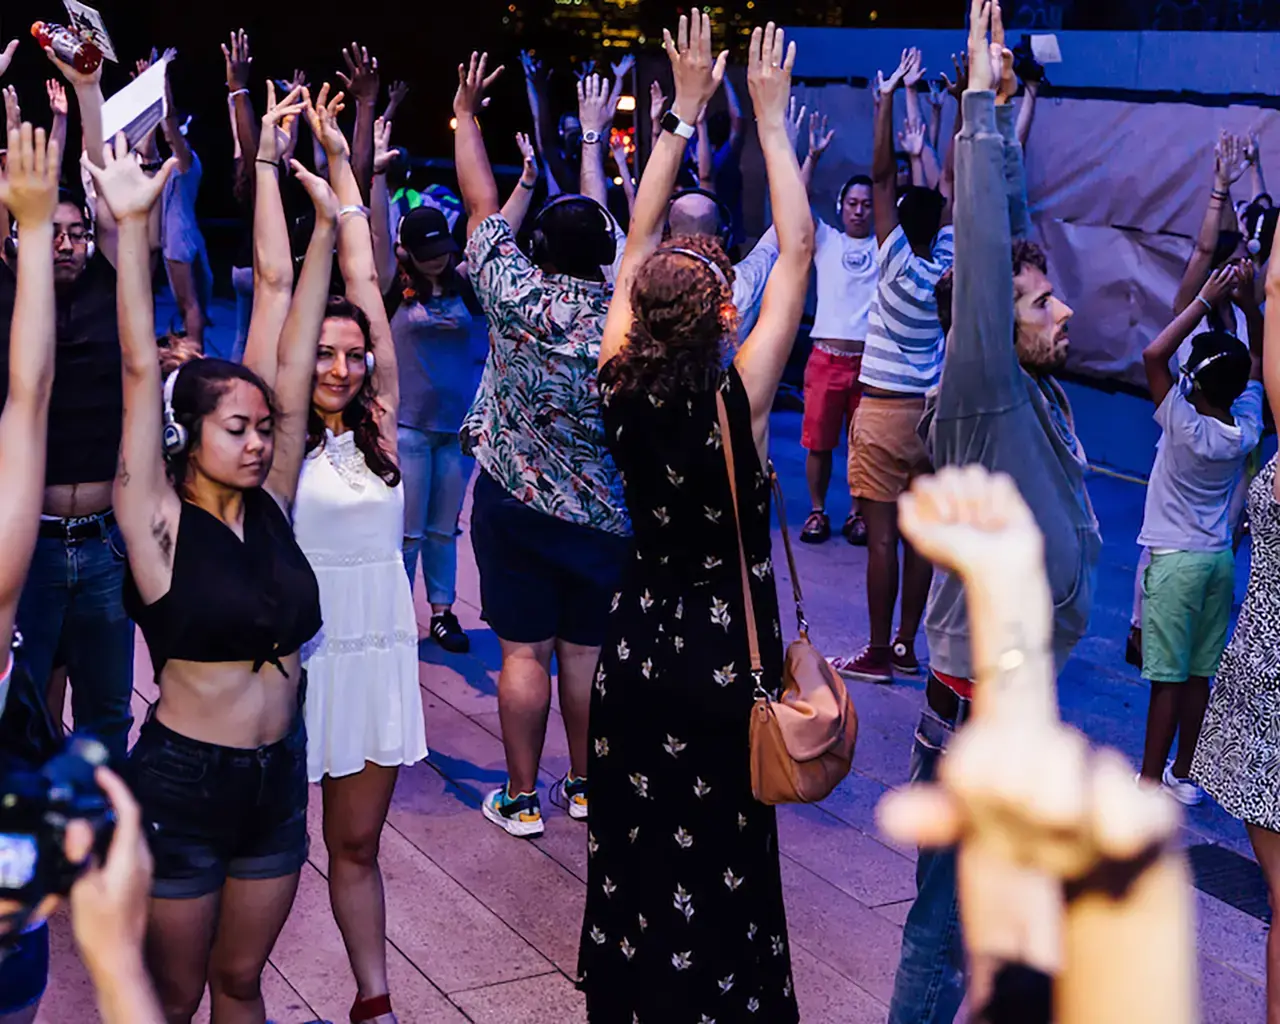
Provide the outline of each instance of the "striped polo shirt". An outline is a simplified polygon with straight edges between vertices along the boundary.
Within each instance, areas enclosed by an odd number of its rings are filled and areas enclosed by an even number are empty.
[[[900,225],[886,240],[878,254],[880,276],[876,297],[871,309],[860,378],[863,385],[893,392],[923,395],[939,381],[943,358],[944,338],[938,317],[935,289],[939,278],[954,263],[954,232],[950,226],[943,228],[935,238],[929,258],[920,257],[912,249]]]

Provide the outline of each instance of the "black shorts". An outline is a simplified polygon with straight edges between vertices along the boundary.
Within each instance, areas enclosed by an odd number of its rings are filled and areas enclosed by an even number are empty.
[[[140,804],[155,865],[152,895],[160,899],[193,899],[220,890],[228,877],[247,880],[282,878],[300,871],[308,856],[306,744],[305,723],[300,713],[288,736],[272,744],[253,749],[231,748],[200,742],[174,732],[152,718],[145,723],[127,765],[128,779]]]
[[[515,643],[535,643],[555,639],[583,646],[600,646],[604,641],[610,605],[631,547],[631,539],[559,519],[528,507],[481,470],[475,484],[471,522],[472,542],[479,572],[484,617],[500,639]]]

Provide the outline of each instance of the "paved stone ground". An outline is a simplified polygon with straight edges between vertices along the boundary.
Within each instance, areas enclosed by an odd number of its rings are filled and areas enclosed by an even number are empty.
[[[543,801],[549,817],[546,837],[532,843],[510,839],[480,817],[481,795],[505,779],[496,702],[498,643],[480,621],[475,566],[464,536],[461,546],[459,614],[475,645],[470,656],[453,658],[425,640],[421,648],[421,673],[431,757],[401,775],[383,842],[392,987],[401,1022],[567,1024],[585,1020],[582,998],[572,985],[586,874],[585,829]],[[910,681],[889,687],[853,686],[862,728],[853,773],[822,806],[781,809],[779,815],[784,878],[801,1015],[809,1024],[882,1024],[898,955],[902,925],[914,891],[914,852],[882,841],[873,824],[874,805],[886,789],[905,782],[911,736],[921,703],[922,684]],[[1147,689],[1123,660],[1143,491],[1140,486],[1094,474],[1090,486],[1108,538],[1093,631],[1074,657],[1060,686],[1064,716],[1095,739],[1135,757],[1141,746]],[[278,1024],[344,1020],[354,991],[339,934],[329,910],[318,792],[311,803],[312,849],[293,911],[263,979],[269,1013]],[[1201,984],[1206,1024],[1243,1024],[1264,1018],[1264,924],[1207,895],[1197,893]],[[839,541],[798,551],[815,641],[826,653],[838,653],[865,642],[864,553]],[[91,989],[73,950],[65,917],[54,921],[52,981],[38,1020],[50,1024],[94,1019]],[[807,512],[797,413],[777,413],[774,444],[793,525]],[[1243,829],[1215,807],[1193,810],[1184,831],[1188,843],[1216,842],[1248,855]],[[568,766],[560,715],[553,711],[543,765],[542,784],[550,786]],[[156,693],[141,647],[134,709],[140,720]],[[842,522],[848,501],[834,484],[832,519]],[[424,633],[429,613],[419,607]]]

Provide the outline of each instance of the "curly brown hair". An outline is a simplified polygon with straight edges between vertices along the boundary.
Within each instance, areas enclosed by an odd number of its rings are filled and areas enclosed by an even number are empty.
[[[737,333],[738,315],[732,296],[733,268],[720,242],[707,236],[680,236],[667,241],[641,264],[632,286],[633,320],[626,347],[613,363],[612,385],[618,392],[641,391],[666,399],[678,392],[698,391],[714,386],[722,368],[722,349],[725,339]],[[703,260],[673,251],[682,249],[698,254]],[[720,269],[722,281],[708,263]]]

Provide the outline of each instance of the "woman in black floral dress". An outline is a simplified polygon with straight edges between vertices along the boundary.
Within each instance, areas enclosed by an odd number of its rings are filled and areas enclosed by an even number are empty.
[[[600,378],[606,436],[621,473],[635,531],[635,556],[614,604],[591,703],[589,886],[579,968],[592,1024],[702,1024],[753,1021],[788,1024],[797,1020],[780,876],[775,813],[752,797],[748,753],[749,718],[755,686],[750,668],[737,529],[740,519],[768,686],[780,680],[782,651],[771,551],[768,480],[764,471],[769,409],[802,312],[814,230],[785,119],[794,49],[784,62],[782,32],[754,35],[749,76],[778,226],[780,256],[768,285],[759,322],[727,371],[722,346],[735,330],[730,264],[719,244],[706,237],[674,239],[658,247],[666,207],[685,141],[670,130],[659,139],[640,187],[625,259],[605,330]],[[667,46],[676,78],[675,116],[695,124],[723,74],[723,61],[712,64],[709,19],[697,14]],[[737,509],[732,499],[716,397],[725,403],[736,470]]]

